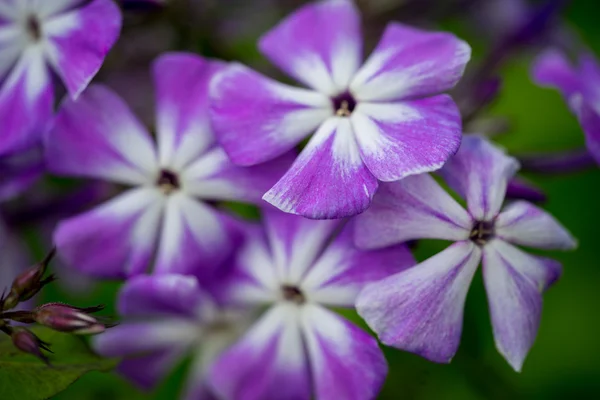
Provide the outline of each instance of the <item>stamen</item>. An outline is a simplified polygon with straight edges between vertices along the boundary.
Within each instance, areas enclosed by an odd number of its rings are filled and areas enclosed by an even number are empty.
[[[286,300],[297,304],[301,304],[306,301],[305,297],[301,290],[297,286],[287,285],[282,285],[281,289],[283,297]]]
[[[168,195],[179,189],[180,185],[178,176],[173,172],[166,169],[162,169],[159,177],[157,180],[156,184],[164,193]]]
[[[30,36],[34,41],[38,41],[41,39],[42,35],[41,25],[40,22],[36,16],[30,15],[27,19],[27,30]]]
[[[478,221],[474,223],[474,224],[469,237],[471,241],[475,243],[480,246],[483,246],[493,238],[495,234],[493,222],[487,221]]]
[[[356,101],[350,93],[346,92],[332,99],[332,101],[336,115],[338,116],[347,117],[351,115],[353,111],[356,106]]]

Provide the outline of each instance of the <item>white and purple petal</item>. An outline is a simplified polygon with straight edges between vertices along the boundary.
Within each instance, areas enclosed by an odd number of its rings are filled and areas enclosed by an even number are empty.
[[[240,64],[233,64],[217,75],[211,85],[210,95],[211,119],[215,135],[233,162],[240,165],[252,165],[267,161],[283,154],[290,150],[304,138],[316,130],[327,117],[333,115],[333,106],[331,100],[325,95],[304,89],[296,88],[276,82]]]
[[[464,240],[468,238],[473,222],[469,214],[428,174],[423,174],[408,177],[400,181],[380,184],[380,189],[374,197],[371,207],[355,219],[355,243],[362,248],[379,248],[412,240],[426,238],[453,240]]]
[[[89,88],[78,100],[66,99],[45,139],[45,154],[47,167],[52,173],[74,176],[81,176],[106,179],[127,184],[148,184],[158,177],[158,167],[154,145],[148,132],[132,113],[126,104],[112,91],[105,87],[96,85]]]
[[[286,73],[314,89],[329,96],[334,96],[344,92],[358,69],[362,60],[362,36],[360,26],[360,14],[352,0],[323,0],[302,7],[286,18],[261,38],[259,44],[260,51]]]
[[[48,9],[52,15],[42,21],[42,28],[46,42],[46,54],[51,64],[64,83],[71,97],[76,98],[81,94],[99,70],[106,56],[118,38],[121,29],[122,17],[118,6],[111,0],[93,0],[81,7],[73,8],[64,13],[53,13]]]
[[[211,368],[208,381],[218,398],[242,400],[259,400],[267,398],[275,400],[291,399],[306,400],[311,398],[311,389],[309,365],[305,352],[300,324],[300,308],[289,303],[272,307],[249,331],[242,339],[220,355]]]
[[[425,99],[404,101],[397,103],[359,103],[350,118],[363,161],[376,178],[383,181],[397,181],[407,176],[437,170],[457,151],[461,143],[462,127],[460,112],[451,97],[446,94]]]
[[[358,101],[391,101],[433,95],[443,92],[451,88],[459,81],[470,58],[471,52],[470,46],[450,33],[425,31],[397,23],[390,23],[376,49],[357,73],[350,85],[350,90]]]
[[[415,353],[432,361],[442,363],[450,362],[458,348],[462,329],[465,299],[472,279],[481,258],[481,249],[469,241],[462,241],[454,244],[440,253],[409,269],[367,286],[358,296],[356,304],[358,313],[377,334],[384,344]]]
[[[519,168],[519,164],[517,160],[509,156],[482,137],[471,135],[463,137],[461,146],[456,155],[450,158],[441,171],[447,183],[467,200],[468,210],[475,219],[481,221],[489,221],[497,215],[503,204],[508,183]]]
[[[344,117],[331,117],[319,128],[290,169],[273,188],[266,193],[263,198],[283,211],[314,219],[326,219],[339,218],[356,215],[367,209],[378,186],[377,180],[364,164],[361,158],[350,120]]]
[[[577,244],[576,241],[570,234],[554,217],[532,204],[525,201],[517,201],[509,205],[499,214],[494,223],[495,233],[498,237],[515,244],[537,248],[567,250],[575,248]]]
[[[337,399],[354,400],[375,399],[384,383],[388,369],[386,360],[376,340],[361,329],[325,308],[310,303],[302,308],[302,325],[305,343],[310,362],[315,399]]]
[[[354,246],[352,234],[353,228],[347,224],[344,229],[326,248],[302,279],[301,287],[308,299],[319,304],[337,307],[353,307],[358,293],[369,283],[378,281],[415,265],[415,261],[407,246],[402,244],[371,251],[361,250]]]
[[[498,350],[516,371],[520,371],[525,358],[535,340],[540,322],[542,305],[542,298],[541,293],[551,285],[561,274],[561,267],[559,263],[550,259],[532,256],[501,240],[493,240],[484,247],[483,254],[483,274],[489,305],[495,341]]]
[[[215,143],[215,138],[210,126],[208,96],[209,92],[209,85],[214,75],[225,67],[225,63],[205,59],[192,54],[180,53],[171,53],[160,57],[153,63],[153,77],[155,85],[157,106],[157,132],[159,159],[162,166],[180,170],[196,159]]]
[[[124,278],[142,273],[147,270],[154,253],[164,205],[163,195],[154,188],[142,188],[131,190],[83,214],[62,221],[55,231],[53,237],[60,256],[68,265],[87,274],[104,278]]]

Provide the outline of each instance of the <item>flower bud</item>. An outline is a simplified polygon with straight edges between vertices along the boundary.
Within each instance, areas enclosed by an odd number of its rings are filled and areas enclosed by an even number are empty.
[[[42,349],[51,352],[49,348],[49,344],[40,339],[32,332],[25,328],[17,327],[12,329],[12,333],[11,335],[12,341],[15,347],[23,352],[31,354],[39,358],[47,364],[49,364],[49,361],[47,357],[42,351]]]
[[[90,315],[90,314],[101,310],[105,307],[100,306],[85,308],[80,308],[60,303],[49,303],[36,308],[33,312],[33,318],[38,323],[58,331],[79,334],[95,334],[100,333],[112,325],[106,323],[100,319]]]
[[[14,280],[9,293],[5,298],[4,295],[0,301],[0,310],[9,310],[15,307],[18,303],[29,300],[39,292],[41,288],[55,279],[53,275],[46,278],[42,279],[50,262],[56,253],[56,249],[52,249],[52,251],[38,264],[25,271],[16,277]]]

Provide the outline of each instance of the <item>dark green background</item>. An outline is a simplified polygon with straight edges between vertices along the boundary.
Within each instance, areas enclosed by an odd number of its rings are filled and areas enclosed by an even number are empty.
[[[525,363],[522,373],[515,373],[495,350],[481,277],[477,275],[468,298],[462,345],[451,365],[434,365],[416,356],[391,349],[386,349],[391,371],[380,399],[491,399],[522,398],[533,399],[594,398],[600,393],[600,342],[599,338],[600,266],[598,262],[600,217],[598,210],[598,186],[600,182],[600,171],[594,168],[588,171],[560,176],[527,175],[548,194],[549,199],[545,207],[579,239],[580,246],[576,252],[551,254],[564,264],[564,274],[561,280],[546,293],[543,317],[537,341]],[[507,64],[502,71],[505,82],[499,99],[491,108],[489,114],[509,118],[511,130],[497,141],[516,154],[538,151],[554,151],[583,146],[583,135],[575,119],[568,110],[557,92],[536,87],[529,79],[529,66],[534,54],[523,53]],[[66,400],[109,399],[173,399],[185,373],[182,367],[152,394],[142,394],[119,377],[107,374],[90,373],[56,398]],[[577,32],[596,53],[600,54],[600,26],[598,22],[600,2],[579,0],[574,2],[565,13],[568,25]],[[118,284],[102,285],[85,297],[73,297],[53,289],[46,293],[47,299],[74,299],[79,303],[111,303]],[[255,37],[245,37],[234,43],[228,51],[230,56],[251,63],[256,60]],[[417,257],[422,260],[440,249],[442,244],[424,242],[418,248]],[[456,28],[467,41],[478,34],[456,21],[449,21],[444,27]],[[200,43],[197,48],[211,52],[211,44]],[[266,21],[264,29],[274,22]],[[180,47],[191,47],[185,42]],[[256,34],[264,27],[258,26]]]

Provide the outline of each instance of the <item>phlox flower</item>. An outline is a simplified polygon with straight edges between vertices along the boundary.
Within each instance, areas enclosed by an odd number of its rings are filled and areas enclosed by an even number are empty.
[[[456,105],[448,95],[438,94],[453,87],[460,78],[470,57],[470,46],[449,33],[427,32],[396,23],[389,24],[378,46],[362,66],[362,43],[359,12],[351,0],[324,0],[304,6],[284,20],[261,38],[258,49],[287,74],[309,87],[305,89],[279,83],[239,64],[234,64],[220,73],[211,86],[211,118],[218,139],[234,163],[241,165],[253,165],[273,158],[294,147],[311,133],[315,132],[291,168],[262,198],[284,211],[317,219],[338,218],[358,214],[368,207],[380,181],[395,181],[410,175],[438,169],[459,147],[461,135],[461,119]]]
[[[157,103],[157,144],[120,98],[105,86],[92,86],[76,100],[67,99],[58,112],[55,122],[45,138],[45,155],[48,169],[55,174],[103,179],[134,187],[90,211],[65,220],[56,229],[54,239],[61,257],[70,265],[88,274],[100,277],[120,278],[145,272],[154,258],[154,271],[185,273],[199,264],[207,266],[207,274],[228,256],[234,243],[235,223],[228,215],[215,209],[210,203],[222,200],[259,201],[263,191],[279,178],[289,163],[283,158],[253,168],[240,168],[231,164],[223,150],[216,145],[207,117],[207,89],[210,79],[224,64],[186,54],[167,54],[154,62],[153,71]]]
[[[351,229],[342,229],[343,222],[330,220],[315,221],[269,209],[264,212],[265,234],[257,228],[249,233],[244,245],[237,255],[233,276],[223,296],[234,304],[268,307],[260,318],[241,339],[218,358],[211,368],[209,381],[218,398],[235,400],[282,399],[374,399],[386,377],[387,364],[376,340],[359,328],[326,308],[328,306],[352,308],[357,294],[365,284],[380,279],[415,264],[407,248],[402,245],[374,251],[360,251],[352,245]]]
[[[519,370],[536,337],[542,309],[542,293],[561,275],[561,265],[554,260],[531,255],[519,249],[516,245],[545,249],[571,249],[575,247],[575,240],[553,217],[526,201],[515,201],[502,208],[507,184],[519,167],[517,161],[478,136],[464,136],[459,152],[441,169],[447,183],[466,199],[467,211],[460,205],[428,174],[411,177],[399,182],[382,185],[370,209],[357,218],[355,236],[357,244],[364,248],[377,248],[416,239],[431,238],[455,241],[447,249],[412,268],[367,286],[357,298],[357,310],[385,344],[416,353],[435,362],[449,362],[456,352],[460,341],[465,298],[476,269],[482,261],[484,282],[487,293],[496,347],[515,370]]]
[[[532,69],[533,79],[540,85],[559,89],[573,112],[577,117],[584,132],[587,148],[596,161],[600,164],[600,67],[594,57],[590,54],[581,55],[575,67],[559,49],[550,49],[539,56]]]
[[[100,68],[106,55],[118,37],[121,26],[121,15],[117,6],[110,0],[0,0],[0,78],[2,82],[0,88],[0,116],[3,126],[0,136],[0,154],[21,150],[37,142],[52,116],[54,96],[52,72],[59,76],[71,97],[75,98],[83,91]]]
[[[142,388],[149,389],[160,383],[180,362],[191,356],[192,361],[186,385],[180,398],[194,400],[213,399],[206,382],[206,375],[213,361],[225,347],[237,338],[249,324],[249,316],[239,310],[230,310],[221,306],[208,294],[201,290],[195,277],[173,274],[150,276],[137,276],[128,281],[119,294],[118,309],[124,320],[121,324],[94,338],[94,349],[104,356],[124,358],[117,368],[118,373],[126,377]]]

